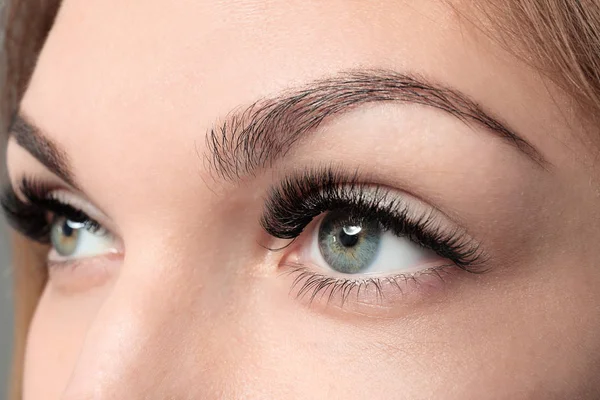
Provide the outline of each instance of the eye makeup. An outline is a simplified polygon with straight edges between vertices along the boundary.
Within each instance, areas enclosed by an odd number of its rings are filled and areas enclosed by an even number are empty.
[[[6,187],[2,196],[1,205],[8,222],[16,230],[32,240],[44,244],[49,244],[53,217],[62,217],[85,226],[88,230],[95,231],[102,229],[101,225],[82,211],[73,206],[51,195],[54,189],[47,184],[34,179],[24,178],[19,183],[19,191],[25,199],[20,199],[12,187]]]
[[[8,221],[15,229],[34,241],[50,245],[47,261],[48,267],[64,266],[68,265],[74,266],[99,256],[118,255],[122,252],[122,247],[117,237],[88,214],[81,209],[90,207],[84,201],[64,190],[56,188],[36,179],[23,178],[19,185],[19,195],[10,187],[6,188],[1,202],[4,213]]]
[[[298,297],[313,300],[326,298],[328,303],[337,298],[343,305],[356,295],[356,300],[361,301],[393,297],[391,290],[401,293],[422,283],[430,286],[444,281],[444,277],[456,272],[475,274],[487,271],[488,258],[481,245],[463,228],[456,224],[434,207],[402,191],[378,184],[371,184],[368,176],[339,167],[327,166],[293,173],[284,178],[268,192],[260,222],[265,231],[274,238],[293,241],[280,251],[285,253],[279,264],[280,272],[293,277],[290,290]],[[110,232],[71,201],[65,201],[56,189],[41,181],[25,178],[20,181],[17,194],[11,187],[6,189],[2,199],[2,207],[11,225],[34,241],[52,245],[55,253],[62,255],[62,261],[84,256],[92,257],[114,251]]]
[[[453,223],[439,211],[403,192],[379,185],[370,184],[368,178],[357,172],[348,174],[344,168],[328,167],[311,169],[290,175],[270,191],[261,222],[265,231],[275,238],[295,240],[286,251],[296,255],[283,258],[282,267],[289,274],[294,276],[292,287],[298,297],[309,298],[311,302],[323,296],[329,302],[337,296],[343,305],[352,295],[371,291],[378,298],[385,294],[384,288],[402,290],[408,283],[417,284],[427,278],[430,282],[432,277],[441,279],[453,270],[476,274],[485,271],[488,258],[481,245],[469,235],[465,229]],[[391,251],[392,257],[383,255],[377,257],[373,252],[390,253],[385,247],[381,248],[379,243],[384,234],[404,242],[393,243],[386,239],[392,246],[411,246],[415,249],[424,249],[435,255],[436,262],[427,262],[410,269],[402,269],[402,256],[408,252]],[[360,248],[367,249],[368,260],[380,258],[386,265],[385,274],[360,264],[365,264]],[[342,269],[323,266],[328,258],[346,262]],[[320,250],[312,250],[313,257],[306,256],[307,252],[305,242],[318,242]],[[332,230],[330,221],[330,215],[335,215],[336,224]],[[330,234],[327,246],[322,245],[326,234]],[[364,269],[365,273],[341,273],[338,271],[351,271],[360,272]],[[331,248],[337,252],[331,257]]]

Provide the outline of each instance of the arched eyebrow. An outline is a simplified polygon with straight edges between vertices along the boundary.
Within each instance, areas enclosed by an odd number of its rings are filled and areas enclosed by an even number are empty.
[[[432,107],[448,113],[466,123],[475,123],[484,131],[501,138],[541,168],[547,167],[547,162],[539,151],[525,139],[466,95],[454,89],[429,82],[417,76],[385,70],[360,70],[340,73],[336,76],[315,81],[296,90],[286,92],[273,98],[260,100],[245,109],[233,111],[220,123],[211,129],[206,136],[208,152],[205,156],[212,170],[223,179],[230,180],[240,179],[247,175],[253,175],[262,168],[269,167],[291,150],[298,141],[313,131],[326,119],[370,103],[387,102],[411,103]]]
[[[273,98],[261,100],[244,109],[231,112],[223,122],[209,131],[206,137],[208,151],[206,155],[211,169],[219,176],[227,180],[241,179],[244,175],[254,174],[261,168],[269,167],[293,148],[299,140],[315,130],[326,119],[369,103],[384,102],[412,103],[432,107],[443,111],[466,123],[470,122],[482,126],[482,130],[501,138],[538,166],[546,168],[549,164],[538,150],[529,142],[464,94],[454,89],[431,83],[419,77],[383,70],[347,71],[331,78],[319,80],[293,91],[289,91]],[[16,113],[10,128],[10,133],[19,144],[52,172],[74,188],[78,189],[67,153],[39,129],[32,120],[22,113]]]
[[[27,151],[50,171],[56,175],[77,190],[78,187],[75,181],[73,171],[71,167],[67,153],[46,135],[26,116],[22,113],[18,111],[15,115],[9,127],[9,135],[13,137],[19,145]]]

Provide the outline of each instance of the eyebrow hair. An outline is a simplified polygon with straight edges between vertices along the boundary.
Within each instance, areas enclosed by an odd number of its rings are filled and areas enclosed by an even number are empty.
[[[333,77],[319,80],[293,91],[288,91],[274,98],[259,100],[245,109],[235,110],[226,116],[224,121],[209,130],[206,136],[208,152],[205,156],[209,165],[216,174],[226,180],[240,179],[246,175],[254,175],[259,169],[272,166],[279,159],[287,154],[301,139],[317,129],[324,120],[366,104],[380,102],[410,103],[432,107],[443,111],[467,123],[475,123],[488,132],[504,140],[541,167],[545,167],[547,162],[539,151],[529,142],[464,94],[454,89],[434,84],[416,76],[385,70],[356,70],[341,73]]]
[[[70,185],[77,188],[72,170],[67,153],[45,135],[41,131],[30,118],[19,112],[17,112],[9,128],[9,135],[15,138],[16,142],[53,173]]]

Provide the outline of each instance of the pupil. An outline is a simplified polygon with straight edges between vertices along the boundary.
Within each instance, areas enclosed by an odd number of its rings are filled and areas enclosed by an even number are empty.
[[[74,229],[70,226],[69,226],[68,222],[65,221],[62,228],[62,234],[66,237],[70,237],[73,235]]]
[[[340,243],[345,247],[354,247],[358,243],[359,239],[359,235],[362,229],[356,226],[343,226],[342,230],[338,236]]]

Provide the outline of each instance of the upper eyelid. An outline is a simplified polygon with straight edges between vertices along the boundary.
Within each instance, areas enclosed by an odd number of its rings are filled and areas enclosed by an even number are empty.
[[[59,196],[52,195],[51,198],[84,213],[87,217],[101,226],[101,227],[117,237],[122,237],[116,224],[102,211],[90,202],[78,196],[62,190],[58,192]]]
[[[75,209],[79,210],[85,214],[91,219],[106,227],[107,224],[110,224],[108,216],[88,201],[79,196],[71,194],[69,191],[59,189],[49,193],[48,197],[64,204],[72,207]]]
[[[340,166],[328,166],[289,175],[273,188],[266,204],[262,219],[262,224],[266,231],[275,237],[291,239],[300,235],[313,218],[322,213],[338,207],[326,200],[359,201],[368,206],[374,207],[373,211],[384,212],[388,211],[395,214],[402,209],[408,212],[402,219],[409,225],[417,229],[417,236],[421,244],[440,242],[443,246],[437,248],[453,255],[466,254],[464,261],[476,268],[482,263],[487,262],[489,258],[481,242],[475,239],[463,225],[458,223],[436,207],[427,202],[399,189],[385,185],[369,183],[373,181],[368,176],[357,171],[349,174]],[[369,204],[369,195],[364,196],[365,192],[374,193],[370,198],[376,200],[377,204]],[[310,202],[309,207],[303,200]],[[422,228],[424,234],[418,233]]]
[[[461,216],[455,213],[451,215],[444,211],[440,205],[414,191],[407,188],[396,187],[385,182],[385,180],[370,173],[358,169],[348,172],[342,164],[330,164],[309,168],[308,170],[302,169],[297,169],[290,171],[284,171],[284,178],[270,188],[269,199],[282,193],[294,182],[303,181],[303,184],[308,184],[308,181],[314,181],[325,175],[329,175],[327,178],[330,182],[325,182],[323,186],[339,188],[343,186],[347,187],[354,187],[361,190],[372,190],[378,188],[389,193],[394,193],[403,197],[402,198],[410,200],[412,205],[417,204],[432,210],[443,218],[464,231],[468,231],[466,222],[459,217]]]
[[[65,205],[77,210],[83,213],[90,219],[96,222],[116,236],[121,236],[120,232],[117,226],[107,214],[103,210],[98,207],[83,194],[77,193],[60,185],[53,185],[42,189],[43,193],[38,193],[35,195],[42,195],[47,198]],[[16,186],[11,184],[13,192],[27,199],[27,201],[31,200],[28,195],[24,193],[24,189],[30,190],[32,186],[40,186],[45,187],[47,183],[36,178],[27,177],[23,177]]]
[[[388,176],[357,168],[348,173],[342,163],[334,163],[327,165],[321,165],[314,168],[310,168],[311,173],[318,174],[325,170],[329,170],[336,174],[338,173],[346,177],[346,181],[341,183],[366,187],[378,187],[398,193],[406,198],[432,209],[444,218],[463,230],[468,231],[469,221],[463,218],[463,213],[455,208],[449,207],[447,203],[440,200],[440,195],[432,196],[427,190],[422,190],[416,185],[412,185],[410,182],[402,181],[398,183],[390,181]],[[301,169],[294,169],[291,171],[283,171],[288,178],[294,179],[305,172]]]

